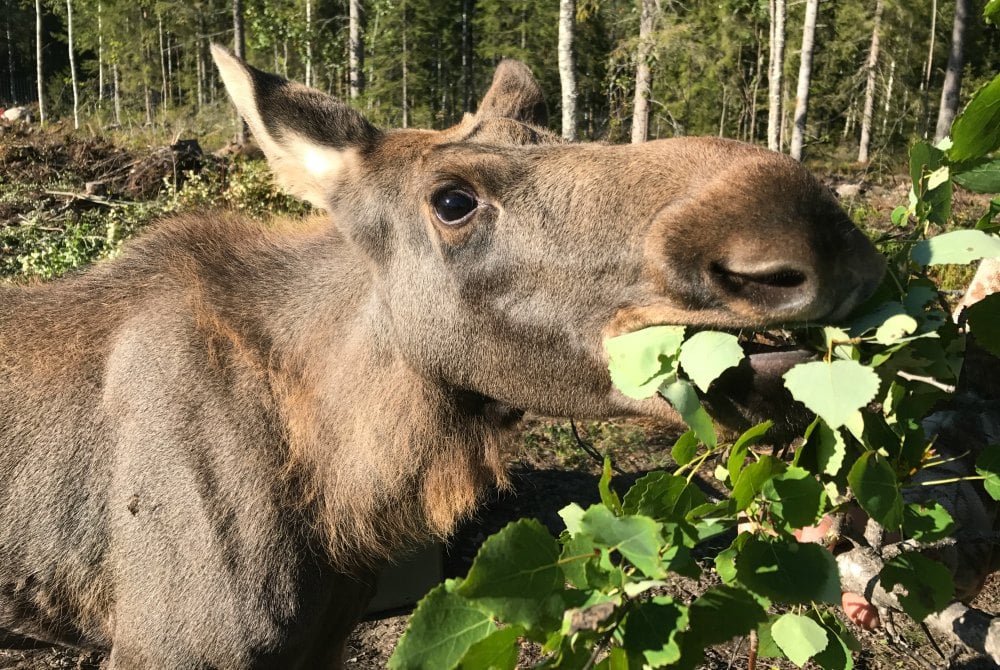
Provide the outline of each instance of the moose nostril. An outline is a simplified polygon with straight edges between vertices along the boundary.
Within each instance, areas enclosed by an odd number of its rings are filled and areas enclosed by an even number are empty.
[[[712,264],[711,271],[723,285],[730,285],[737,291],[754,284],[777,288],[795,288],[806,282],[807,277],[802,271],[789,267],[769,268],[760,271],[746,270],[739,271],[728,268],[717,262]]]
[[[763,307],[780,308],[809,299],[803,295],[802,287],[808,284],[808,274],[794,267],[769,265],[755,268],[738,268],[729,267],[719,262],[711,263],[710,271],[715,283],[727,295],[751,301]]]

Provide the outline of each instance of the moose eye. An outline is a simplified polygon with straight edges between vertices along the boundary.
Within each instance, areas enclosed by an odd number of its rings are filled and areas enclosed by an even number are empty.
[[[452,226],[464,223],[474,211],[478,208],[479,204],[476,198],[465,190],[457,189],[447,189],[437,192],[432,196],[431,203],[435,214],[442,223]]]

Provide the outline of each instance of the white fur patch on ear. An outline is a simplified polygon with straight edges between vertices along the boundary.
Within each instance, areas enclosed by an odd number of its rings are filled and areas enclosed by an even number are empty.
[[[345,161],[345,151],[311,143],[297,136],[288,148],[291,153],[298,155],[304,169],[313,179],[325,181],[334,178],[341,170]]]
[[[272,168],[282,183],[289,191],[311,203],[314,207],[326,208],[328,195],[334,191],[337,178],[344,173],[354,161],[357,153],[355,149],[338,149],[325,145],[318,144],[296,134],[288,134],[279,141],[274,143],[276,149],[281,155],[280,159],[272,162]]]

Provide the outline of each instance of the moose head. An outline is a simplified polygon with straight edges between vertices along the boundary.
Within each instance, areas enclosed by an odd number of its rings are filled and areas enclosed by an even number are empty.
[[[523,63],[502,61],[478,112],[446,131],[377,129],[345,103],[246,66],[217,48],[214,54],[231,95],[285,188],[327,211],[368,271],[371,293],[398,352],[420,375],[524,409],[556,415],[597,416],[654,409],[627,399],[611,389],[601,338],[654,324],[670,323],[733,328],[794,321],[838,319],[867,296],[881,276],[884,263],[861,232],[856,229],[828,191],[792,159],[745,144],[717,139],[681,138],[624,146],[565,143],[546,130],[543,93]]]

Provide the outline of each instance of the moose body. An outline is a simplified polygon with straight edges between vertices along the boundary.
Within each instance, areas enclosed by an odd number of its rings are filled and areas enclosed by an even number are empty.
[[[632,401],[611,388],[602,338],[660,322],[733,327],[842,316],[870,292],[881,275],[882,260],[825,189],[793,161],[751,146],[709,139],[668,140],[633,146],[565,144],[544,130],[542,96],[523,64],[503,62],[476,115],[445,131],[379,131],[341,102],[255,70],[216,48],[215,57],[231,95],[285,187],[331,213],[329,218],[267,226],[224,214],[168,220],[129,245],[119,258],[57,282],[0,289],[0,632],[107,651],[111,668],[337,668],[346,637],[370,596],[373,577],[392,554],[416,542],[445,537],[489,486],[505,482],[505,448],[522,411],[592,417],[669,411],[663,400]]]

